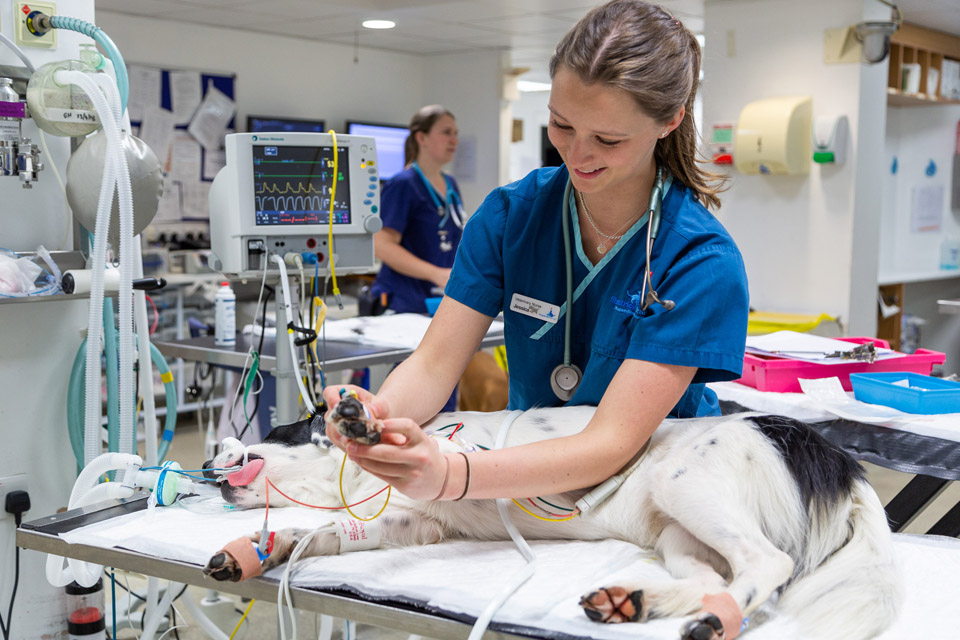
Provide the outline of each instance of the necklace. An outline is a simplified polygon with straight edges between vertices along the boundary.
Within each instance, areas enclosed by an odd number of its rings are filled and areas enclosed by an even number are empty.
[[[603,240],[600,240],[596,248],[601,255],[607,251],[607,242],[619,240],[624,234],[619,232],[636,220],[642,210],[636,214],[619,228],[613,235],[609,235],[602,232],[595,223],[586,206],[585,201],[581,192],[577,191],[577,196],[586,218],[590,225]]]

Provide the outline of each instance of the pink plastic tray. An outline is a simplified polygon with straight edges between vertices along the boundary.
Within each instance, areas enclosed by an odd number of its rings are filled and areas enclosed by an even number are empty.
[[[873,363],[859,362],[850,362],[832,365],[826,365],[782,358],[769,357],[748,353],[744,357],[743,377],[737,381],[762,391],[781,392],[801,392],[797,378],[809,379],[813,378],[838,377],[846,391],[852,391],[849,375],[855,373],[901,371],[929,375],[934,364],[942,364],[945,360],[945,353],[924,349],[918,349],[915,353],[892,359],[878,360]],[[867,337],[848,337],[839,339],[850,343],[861,344],[872,341],[879,347],[889,348],[888,341]]]

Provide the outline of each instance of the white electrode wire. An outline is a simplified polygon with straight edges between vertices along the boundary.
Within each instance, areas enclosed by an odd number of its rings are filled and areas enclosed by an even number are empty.
[[[248,366],[252,357],[253,347],[257,317],[260,317],[260,306],[263,296],[268,265],[269,263],[265,260],[260,290],[257,303],[254,314],[251,332],[251,345],[247,352],[239,378],[238,384],[228,411],[228,421],[233,428],[234,409],[239,398],[247,375]],[[265,332],[265,323],[261,328],[261,333]],[[228,384],[225,379],[225,388],[228,389]],[[211,419],[212,417],[212,406],[211,408]]]
[[[290,616],[292,627],[292,640],[297,639],[297,631],[296,612],[292,603],[292,596],[290,590],[290,580],[293,568],[313,537],[321,533],[335,533],[335,528],[332,524],[315,529],[303,537],[291,553],[278,586],[278,623],[281,640],[287,640],[284,618],[284,607]]]
[[[512,521],[508,512],[509,500],[501,498],[496,500],[497,508],[502,521],[515,545],[527,564],[508,581],[488,604],[476,621],[467,640],[481,640],[492,618],[507,599],[536,573],[536,556]],[[523,412],[513,411],[505,417],[502,423],[494,446],[494,450],[502,448],[505,442],[507,433],[510,427]]]
[[[188,591],[179,601],[184,610],[189,613],[192,620],[198,624],[207,635],[213,640],[229,640],[228,635],[221,630],[204,612],[201,607],[194,602]]]
[[[277,341],[281,330],[286,331],[292,360],[293,369],[303,402],[312,416],[316,411],[305,388],[299,369],[299,358],[296,349],[294,332],[285,327],[277,326]],[[293,318],[286,266],[282,257],[274,254],[273,259],[280,271],[280,278],[284,307],[288,324],[293,323]]]

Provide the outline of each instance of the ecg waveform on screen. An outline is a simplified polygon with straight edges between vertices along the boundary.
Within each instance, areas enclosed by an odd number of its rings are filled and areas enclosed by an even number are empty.
[[[287,181],[284,185],[272,184],[261,184],[257,194],[268,193],[278,194],[297,193],[326,193],[329,189],[323,184],[319,190],[312,183],[302,183],[295,185]]]
[[[314,196],[256,196],[256,206],[259,211],[301,212],[312,211],[328,211],[330,206],[330,198],[319,195]]]
[[[275,146],[254,147],[253,168],[253,184],[256,225],[297,225],[326,224],[330,221],[331,191],[336,180],[336,198],[333,203],[333,224],[351,224],[351,207],[349,177],[349,149],[340,148],[340,166],[337,172],[333,171],[333,149],[328,147],[279,145]]]

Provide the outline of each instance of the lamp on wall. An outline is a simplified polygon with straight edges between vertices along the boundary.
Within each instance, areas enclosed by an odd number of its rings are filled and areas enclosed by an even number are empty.
[[[902,14],[896,5],[886,0],[877,0],[892,8],[891,21],[867,21],[859,23],[855,26],[855,35],[857,40],[863,44],[863,58],[870,63],[877,63],[883,61],[888,54],[890,36],[902,25]]]

